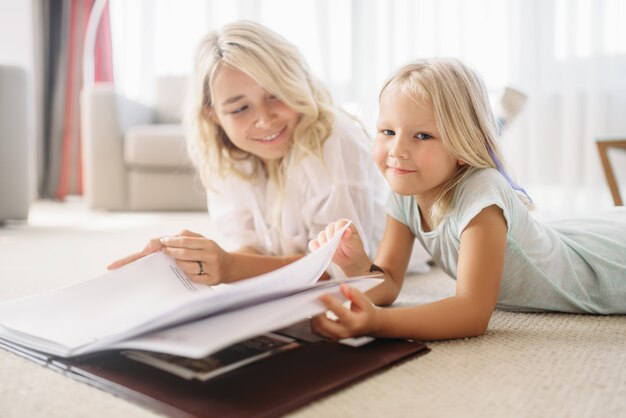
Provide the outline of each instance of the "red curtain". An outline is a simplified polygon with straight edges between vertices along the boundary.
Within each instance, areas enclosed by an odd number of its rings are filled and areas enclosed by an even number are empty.
[[[42,155],[39,180],[39,193],[41,197],[63,200],[67,195],[82,195],[82,177],[79,99],[82,86],[83,52],[87,22],[96,0],[43,0],[41,4],[41,22],[44,29],[41,40],[43,57],[43,120]],[[112,50],[109,14],[107,2],[98,28],[95,45],[94,59],[95,81],[113,82]]]
[[[63,134],[63,140],[59,182],[55,198],[62,200],[69,194],[82,194],[82,170],[80,124],[80,110],[79,101],[82,84],[83,52],[87,23],[94,4],[94,0],[71,0],[69,14],[69,31],[68,42],[66,90],[64,109]],[[95,81],[102,81],[113,82],[113,77],[110,26],[109,20],[108,3],[103,13],[97,33],[94,53]]]

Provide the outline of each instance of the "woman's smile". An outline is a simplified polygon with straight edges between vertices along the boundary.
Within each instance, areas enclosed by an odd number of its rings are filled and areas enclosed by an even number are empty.
[[[278,142],[285,135],[283,135],[287,128],[287,125],[286,125],[282,127],[282,128],[267,135],[262,136],[254,138],[252,138],[253,140],[258,141],[269,144]]]

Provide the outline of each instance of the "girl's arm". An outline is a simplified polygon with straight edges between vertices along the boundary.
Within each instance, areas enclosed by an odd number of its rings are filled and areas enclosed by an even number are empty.
[[[415,237],[409,228],[404,224],[399,221],[388,215],[385,229],[374,263],[384,271],[384,282],[366,293],[368,297],[375,305],[390,305],[395,301],[401,290],[415,239]]]
[[[430,340],[469,337],[484,334],[495,307],[504,263],[507,232],[507,226],[501,210],[494,205],[482,210],[468,225],[461,235],[460,253],[458,262],[456,296],[431,303],[412,307],[394,308],[377,308],[370,304],[354,289],[349,289],[344,293],[352,302],[352,308],[345,309],[338,300],[328,297],[322,299],[326,306],[336,314],[338,320],[334,321],[322,315],[315,318],[313,325],[314,331],[334,339],[362,335]]]
[[[396,299],[402,286],[415,237],[407,226],[388,216],[384,234],[376,258],[376,266],[382,269],[384,282],[374,288],[367,293],[369,300],[378,305],[389,305]],[[370,270],[372,263],[365,251],[359,234],[353,223],[344,233],[332,260],[341,268],[347,277],[361,276],[373,274]],[[344,219],[332,223],[319,233],[317,238],[309,242],[309,248],[314,251],[333,237],[337,231],[344,227],[348,220]]]

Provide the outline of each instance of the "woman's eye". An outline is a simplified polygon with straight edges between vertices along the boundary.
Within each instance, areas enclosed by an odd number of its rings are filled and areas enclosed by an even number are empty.
[[[426,133],[419,133],[415,136],[417,139],[424,140],[431,139],[432,137],[432,136]]]
[[[380,131],[382,132],[381,133],[386,136],[391,136],[395,135],[395,132],[392,130],[388,129],[384,129]]]
[[[270,95],[272,96],[269,96],[268,100],[273,101],[275,101],[279,99],[274,95]]]
[[[237,114],[242,112],[248,109],[248,105],[245,105],[238,108],[231,112],[231,114]]]

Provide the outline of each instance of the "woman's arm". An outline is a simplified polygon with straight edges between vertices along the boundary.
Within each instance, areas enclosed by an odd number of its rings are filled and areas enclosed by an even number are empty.
[[[223,282],[231,282],[249,278],[275,270],[302,258],[306,254],[297,254],[282,256],[274,256],[259,254],[255,254],[251,252],[234,252],[232,253],[227,253],[227,258],[225,261],[228,266],[227,273],[224,278]]]
[[[353,301],[351,309],[344,308],[338,300],[328,297],[322,299],[326,306],[336,314],[338,321],[333,321],[322,315],[315,319],[313,327],[318,333],[333,338],[345,338],[351,336],[364,335],[431,340],[468,337],[482,335],[485,331],[495,307],[504,265],[507,231],[507,226],[501,210],[494,205],[482,210],[468,225],[461,235],[461,243],[457,275],[457,286],[455,296],[431,303],[412,307],[394,308],[376,308],[359,297],[359,291],[350,288],[347,296]]]

